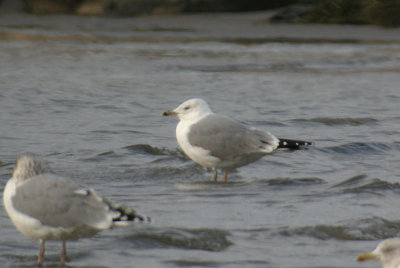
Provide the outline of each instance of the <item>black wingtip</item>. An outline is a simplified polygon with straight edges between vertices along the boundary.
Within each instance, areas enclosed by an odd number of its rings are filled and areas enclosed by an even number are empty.
[[[279,138],[279,144],[278,149],[285,149],[296,150],[301,149],[308,146],[312,145],[313,143],[309,141],[297,140],[283,138]]]
[[[151,222],[151,218],[146,216],[141,216],[143,215],[138,214],[133,210],[122,207],[117,207],[113,209],[117,211],[120,213],[120,216],[116,218],[113,219],[114,223],[116,221],[132,221],[147,222]]]

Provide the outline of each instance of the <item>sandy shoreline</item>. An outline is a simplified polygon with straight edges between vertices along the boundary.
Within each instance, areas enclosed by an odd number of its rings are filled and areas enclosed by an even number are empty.
[[[171,41],[221,41],[254,42],[260,43],[277,41],[282,42],[351,42],[374,43],[400,43],[400,28],[389,29],[370,25],[292,24],[270,24],[267,19],[275,13],[270,11],[263,12],[195,14],[131,17],[93,17],[62,15],[39,16],[22,14],[1,14],[0,19],[0,40],[12,40],[35,39],[34,37],[54,39],[52,35],[57,34],[60,40],[64,34],[64,39],[69,40],[68,35],[85,35],[87,40],[110,41],[114,39],[122,41],[144,41],[148,40]]]

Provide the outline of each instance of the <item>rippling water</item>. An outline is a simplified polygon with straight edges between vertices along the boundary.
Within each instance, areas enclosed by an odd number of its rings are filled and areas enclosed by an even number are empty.
[[[377,267],[376,263],[355,263],[355,254],[374,248],[380,239],[400,235],[400,220],[398,206],[400,195],[400,44],[315,43],[231,42],[214,38],[188,41],[182,34],[197,35],[190,31],[150,25],[151,30],[143,31],[139,28],[100,30],[107,25],[107,20],[85,18],[93,28],[81,26],[77,34],[74,24],[46,25],[46,20],[57,21],[57,17],[23,17],[19,25],[14,20],[1,25],[0,54],[0,178],[3,186],[9,178],[16,155],[26,151],[33,151],[43,155],[57,173],[67,176],[92,187],[115,202],[126,204],[151,217],[153,222],[104,231],[92,238],[68,243],[69,267]],[[201,97],[208,101],[213,110],[269,131],[280,137],[309,139],[315,142],[315,146],[303,151],[275,153],[230,174],[228,184],[211,182],[211,172],[189,161],[179,149],[174,134],[177,119],[161,117],[162,110],[174,108],[189,97]],[[2,266],[29,267],[35,265],[38,243],[21,235],[12,225],[5,212],[0,210],[0,262]],[[60,243],[48,242],[46,266],[57,266]],[[167,34],[178,37],[172,40],[157,39]]]

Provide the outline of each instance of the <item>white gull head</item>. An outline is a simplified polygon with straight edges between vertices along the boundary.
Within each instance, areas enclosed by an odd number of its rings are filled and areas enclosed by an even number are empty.
[[[182,121],[196,121],[206,115],[211,114],[213,113],[209,106],[208,105],[205,101],[199,98],[194,98],[186,101],[181,104],[176,108],[173,110],[168,110],[163,112],[164,117],[165,116],[171,115],[175,115]]]
[[[37,155],[33,153],[27,153],[20,155],[17,160],[16,164],[13,170],[13,177],[17,182],[21,182],[26,180],[30,178],[46,172],[50,170],[49,169],[42,159]]]

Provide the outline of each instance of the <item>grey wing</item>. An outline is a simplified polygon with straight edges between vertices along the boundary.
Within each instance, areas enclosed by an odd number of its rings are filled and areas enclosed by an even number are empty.
[[[230,118],[214,114],[211,114],[204,118],[197,123],[191,126],[189,133],[189,141],[192,145],[201,147],[211,152],[211,154],[222,159],[225,159],[244,154],[261,153],[269,153],[276,149],[279,143],[278,139],[268,132],[250,128]]]
[[[17,188],[16,193],[12,199],[15,209],[23,213],[39,220],[42,224],[55,227],[73,227],[81,225],[86,225],[101,229],[109,227],[104,225],[108,221],[112,222],[112,217],[106,203],[91,190],[83,187],[69,179],[50,174],[42,174],[28,180],[22,185]]]

